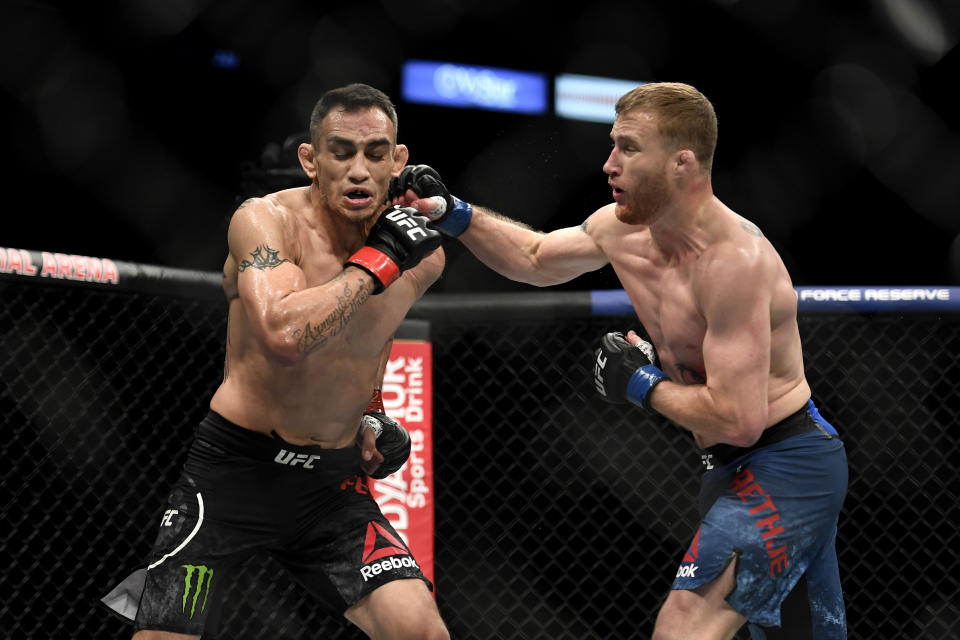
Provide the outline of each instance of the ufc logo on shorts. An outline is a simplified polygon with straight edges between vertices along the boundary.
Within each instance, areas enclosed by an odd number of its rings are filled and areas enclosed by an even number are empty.
[[[165,527],[173,526],[172,518],[178,514],[178,510],[174,509],[170,509],[165,511],[161,521],[161,526],[167,526]]]
[[[311,469],[315,468],[313,462],[320,457],[316,455],[298,454],[281,449],[274,459],[276,463],[293,467],[299,465],[306,469]]]
[[[407,235],[411,240],[415,240],[417,236],[426,237],[426,230],[417,224],[415,220],[411,218],[408,214],[401,209],[396,209],[386,214],[387,218],[395,223],[399,227],[405,227]]]

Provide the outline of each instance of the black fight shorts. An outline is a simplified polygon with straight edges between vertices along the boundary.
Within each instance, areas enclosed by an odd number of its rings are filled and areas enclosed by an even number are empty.
[[[215,634],[224,594],[233,582],[240,563],[255,553],[264,552],[270,555],[331,614],[340,615],[372,590],[395,579],[420,578],[433,590],[411,553],[370,494],[360,466],[360,448],[326,449],[315,446],[297,446],[240,427],[211,412],[200,424],[180,478],[170,494],[146,568],[134,573],[102,600],[109,608],[133,620],[135,628],[199,635],[204,632]]]

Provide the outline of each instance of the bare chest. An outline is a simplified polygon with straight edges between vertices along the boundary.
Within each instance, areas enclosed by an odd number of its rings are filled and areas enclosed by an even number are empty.
[[[706,322],[699,310],[695,296],[691,264],[661,265],[645,260],[631,261],[631,266],[614,264],[624,288],[632,302],[638,318],[649,335],[657,350],[661,366],[673,379],[688,384],[704,382],[703,343],[706,331]]]

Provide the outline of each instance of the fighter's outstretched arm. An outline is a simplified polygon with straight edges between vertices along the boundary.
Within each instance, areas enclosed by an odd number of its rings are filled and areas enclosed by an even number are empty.
[[[435,170],[426,165],[406,166],[398,177],[391,184],[391,194],[394,203],[413,207],[431,220],[436,228],[448,236],[458,237],[480,261],[507,278],[539,286],[548,286],[568,281],[584,273],[601,268],[609,261],[585,224],[575,227],[563,228],[547,233],[537,231],[518,221],[510,219],[489,209],[467,203],[451,195]]]
[[[601,268],[609,261],[583,226],[569,227],[543,233],[482,207],[474,206],[471,224],[458,238],[483,263],[507,278],[537,286],[549,286],[568,281],[584,273]]]

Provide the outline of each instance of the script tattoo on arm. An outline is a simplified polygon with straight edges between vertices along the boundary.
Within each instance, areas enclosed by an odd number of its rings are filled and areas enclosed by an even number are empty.
[[[334,309],[318,324],[308,322],[303,329],[298,329],[293,333],[297,340],[297,349],[306,355],[321,347],[332,338],[343,331],[353,316],[370,296],[369,282],[361,278],[356,281],[356,288],[352,287],[341,273],[334,280],[343,280],[343,288],[337,296],[337,303]]]
[[[279,251],[272,248],[265,244],[257,246],[255,250],[251,253],[253,260],[243,260],[238,267],[238,271],[242,272],[251,267],[260,270],[264,270],[268,268],[274,268],[279,265],[290,261],[286,259],[280,259],[278,256]]]

